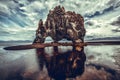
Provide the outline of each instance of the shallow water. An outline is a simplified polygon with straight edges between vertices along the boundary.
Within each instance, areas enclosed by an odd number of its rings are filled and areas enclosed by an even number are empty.
[[[45,67],[43,70],[44,71],[40,71],[39,69],[38,60],[35,50],[35,49],[28,50],[12,51],[7,51],[3,49],[3,47],[12,45],[25,44],[29,44],[27,43],[16,43],[7,45],[7,42],[6,44],[0,43],[1,44],[0,49],[0,80],[12,80],[16,78],[16,80],[23,80],[24,77],[25,79],[26,80],[49,80],[49,78]],[[120,58],[118,56],[117,58],[114,56],[118,55],[116,56],[120,55],[120,45],[113,45],[109,46],[105,45],[107,46],[86,46],[84,50],[87,57],[86,63],[86,67],[85,72],[82,76],[83,77],[78,77],[77,80],[93,80],[92,77],[89,76],[90,75],[88,74],[92,72],[93,77],[95,74],[99,76],[102,72],[102,74],[106,75],[107,71],[105,70],[106,68],[107,66],[107,70],[109,68],[112,70],[114,70],[118,72],[115,74],[119,73],[120,66],[118,64],[120,64],[117,60]],[[54,52],[52,48],[53,47],[48,47],[50,48],[45,48],[45,52],[50,56],[54,55],[52,53]],[[67,51],[72,49],[72,47],[59,47],[59,52],[60,50],[62,54],[63,53]],[[99,65],[101,67],[105,68],[104,70],[101,70],[101,72],[96,68],[96,65]],[[98,80],[106,80],[108,79],[103,79],[101,75],[101,78],[97,77],[95,78]],[[89,79],[85,78],[88,77],[88,76],[90,77]],[[95,65],[91,65],[91,64],[95,64]],[[118,80],[120,79],[116,78],[116,80],[118,79]],[[111,78],[110,80],[112,80]],[[116,63],[117,62],[117,65]]]

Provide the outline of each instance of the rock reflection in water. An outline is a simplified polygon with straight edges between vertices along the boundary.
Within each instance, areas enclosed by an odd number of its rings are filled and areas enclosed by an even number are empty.
[[[10,52],[7,54],[8,53],[2,52],[5,53],[0,55],[0,56],[1,62],[9,60],[11,60],[12,58],[12,61],[5,62],[0,64],[0,80],[50,80],[50,78],[49,77],[51,75],[51,77],[58,76],[63,76],[62,79],[65,75],[66,77],[66,74],[63,74],[64,72],[68,74],[68,71],[70,74],[70,72],[74,73],[75,70],[71,69],[72,66],[70,66],[67,68],[68,65],[71,65],[70,61],[68,61],[72,56],[72,51],[73,53],[75,49],[72,49],[72,47],[58,47],[58,51],[55,49],[56,52],[54,52],[54,48],[52,47],[48,47],[45,49],[39,49],[35,50],[39,52],[37,52],[37,57],[39,61],[40,68],[41,70],[36,69],[35,65],[32,63],[38,63],[35,61],[33,61],[34,59],[32,54],[34,54],[34,50],[30,50]],[[90,63],[90,61],[86,61],[85,69],[84,73],[76,78],[76,80],[120,80],[120,71],[117,71],[115,67],[111,67],[111,65],[105,66],[107,65],[99,64],[100,61],[95,61],[99,63],[95,63],[95,62]],[[87,46],[87,49],[85,48],[86,57],[87,55],[88,57],[91,52],[91,55],[94,54],[94,57],[101,57],[100,59],[103,59],[104,63],[106,61],[99,55],[96,54],[98,54],[97,52],[102,55],[108,52],[110,52],[106,50],[106,51],[103,50],[107,47],[105,46],[100,46],[96,48],[97,47],[95,46],[89,46],[89,49]],[[118,55],[117,57],[119,58],[119,45],[118,47],[114,46],[110,46],[106,48],[111,48],[109,49],[111,53],[118,51]],[[26,66],[28,63],[30,64],[29,67],[33,67],[34,70],[28,69],[26,71]],[[14,60],[13,60],[15,58],[15,54],[21,55],[21,57]],[[13,57],[8,58],[8,55],[9,57],[11,53]],[[102,52],[99,52],[98,48],[102,50]],[[27,53],[26,55],[22,55],[23,54],[21,53]],[[111,57],[107,56],[106,59],[110,58]],[[73,56],[75,56],[79,53],[75,52],[77,53]],[[45,65],[47,67],[47,71],[45,67]],[[49,76],[48,75],[48,70],[49,72]],[[58,74],[60,73],[63,73],[59,75]],[[55,61],[55,65],[53,65],[54,63]],[[42,72],[42,68],[43,66],[43,70]],[[59,54],[56,54],[54,53],[58,53]],[[65,62],[65,63],[62,62],[66,61]],[[116,50],[117,48],[118,50]],[[2,57],[1,59],[1,55]],[[25,61],[26,59],[26,63]],[[106,62],[105,64],[107,64]],[[54,72],[53,70],[54,68]],[[79,70],[81,70],[80,68]],[[62,51],[63,50],[65,51]],[[114,51],[115,50],[117,51]],[[111,52],[112,51],[114,52]],[[5,55],[6,54],[6,57]],[[57,66],[59,67],[56,67]]]
[[[48,73],[48,74],[50,77],[55,79],[56,80],[65,80],[65,78],[76,78],[76,76],[82,75],[82,74],[84,71],[84,66],[86,58],[83,48],[81,51],[76,50],[76,49],[74,46],[73,49],[65,52],[60,53],[57,46],[55,47],[53,47],[53,51],[54,51],[52,56],[48,56],[50,55],[46,53],[44,49],[36,49],[36,54],[37,52],[39,62],[40,70],[42,70],[44,66],[45,65],[47,69]]]

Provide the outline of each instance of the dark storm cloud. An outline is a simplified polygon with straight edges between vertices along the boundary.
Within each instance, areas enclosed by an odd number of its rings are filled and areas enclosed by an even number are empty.
[[[12,15],[10,16],[1,12],[0,13],[3,15],[0,15],[0,21],[1,21],[6,24],[9,24],[10,27],[12,23],[11,22],[15,23],[22,27],[25,27],[23,26],[27,25],[22,19],[17,17],[18,16]],[[19,14],[20,14],[20,13],[19,12]],[[2,26],[1,25],[1,27],[2,27]]]
[[[91,21],[87,21],[84,23],[90,26],[93,26],[94,24],[95,23]]]
[[[64,0],[59,0],[59,3],[64,3],[66,1]]]
[[[111,30],[116,33],[116,32],[120,32],[120,30],[116,29],[113,29],[115,30]]]
[[[115,7],[118,8],[116,7],[120,7],[120,0],[116,5]]]
[[[0,26],[3,27],[5,26],[3,25],[2,24],[2,23],[6,24],[10,24],[10,23],[9,19],[8,21],[6,17],[2,16],[0,16],[0,21],[2,22]]]
[[[7,31],[1,27],[0,26],[0,35],[3,36],[10,36],[10,32],[8,31]],[[1,26],[1,23],[0,25]]]
[[[10,36],[9,33],[9,32],[4,31],[0,31],[0,35],[3,36]]]
[[[80,14],[85,17],[85,24],[92,27],[93,28],[99,28],[96,26],[102,27],[100,26],[102,23],[99,24],[98,19],[95,20],[95,22],[89,22],[89,18],[93,19],[94,17],[103,16],[110,13],[109,12],[115,11],[113,10],[116,8],[115,5],[119,6],[120,3],[117,0],[113,1],[114,3],[113,5],[112,1],[109,1],[109,2],[105,0],[97,0],[93,2],[92,0],[84,0],[86,1],[80,0],[75,0],[77,1],[71,0],[39,0],[0,0],[0,19],[1,23],[0,27],[7,27],[11,29],[14,29],[14,27],[24,28],[28,29],[29,28],[33,28],[34,30],[38,27],[37,26],[39,19],[43,19],[43,21],[45,21],[48,13],[51,8],[52,10],[55,6],[60,5],[65,7],[66,11],[74,11],[79,14]],[[104,21],[105,23],[105,19],[103,19]],[[15,34],[19,35],[18,33]],[[101,28],[100,28],[101,30],[103,29]],[[97,33],[96,31],[95,35]],[[118,6],[117,8],[119,8]],[[86,28],[88,28],[87,26]],[[101,34],[100,32],[99,34]]]
[[[109,1],[104,5],[108,6],[101,11],[96,11],[92,14],[88,14],[90,15],[86,14],[84,15],[85,17],[92,18],[96,16],[104,15],[105,14],[111,12],[109,11],[114,11],[115,9],[120,7],[120,0],[111,0]]]
[[[120,16],[117,18],[118,19],[114,21],[110,24],[112,25],[119,26],[120,28]]]
[[[111,31],[116,32],[120,32],[120,16],[116,19],[118,20],[116,20],[111,23],[110,24],[116,27],[116,28]]]
[[[23,7],[25,5],[23,4],[19,4],[20,7]]]
[[[16,24],[17,24],[21,27],[29,26],[29,25],[33,26],[34,24],[34,22],[30,19],[34,19],[32,18],[33,16],[35,20],[35,17],[37,21],[39,17],[44,18],[44,16],[42,16],[46,13],[47,9],[47,8],[42,9],[43,7],[37,7],[37,5],[39,6],[38,3],[39,5],[40,1],[32,0],[20,1],[16,0],[12,0],[8,1],[2,0],[1,2],[2,6],[0,6],[2,8],[2,7],[6,8],[7,12],[5,11],[4,10],[4,9],[0,9],[0,14],[1,14],[0,16],[4,16],[8,18],[9,19],[2,18],[3,20],[1,21],[5,21],[9,22],[6,20],[9,20],[15,23]],[[33,3],[36,1],[36,4]],[[9,11],[9,15],[8,13]],[[10,26],[9,24],[8,26]],[[37,15],[34,15],[35,14]]]
[[[21,13],[24,12],[24,10],[20,9],[20,6],[16,0],[13,0],[13,1],[12,0],[8,2],[5,1],[2,1],[3,4],[3,6],[7,7],[7,10],[8,10],[9,14],[3,10],[1,10],[0,14],[2,14],[0,15],[1,17],[5,16],[5,18],[1,18],[2,21],[4,21],[5,24],[6,22],[10,22],[9,20],[13,21],[13,23],[15,23],[21,26],[22,27],[27,24],[23,21],[24,18],[21,17],[18,17],[19,15],[26,16],[24,14]],[[6,2],[6,3],[5,2]]]
[[[16,0],[12,0],[16,3],[20,3]]]
[[[86,13],[85,17],[92,18],[96,16],[104,15],[104,14],[114,10],[114,8],[115,7],[111,6],[107,8],[105,8],[102,12],[102,14],[100,11],[96,11],[94,14],[90,15],[87,15]]]
[[[32,2],[36,0],[27,0],[28,2]]]
[[[114,5],[115,4],[117,0],[109,0],[107,4],[108,5]]]
[[[114,6],[116,8],[120,7],[120,0],[111,0],[106,4],[109,5]]]

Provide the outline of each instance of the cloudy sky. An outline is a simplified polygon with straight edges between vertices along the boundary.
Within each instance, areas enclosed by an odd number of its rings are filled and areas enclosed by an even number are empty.
[[[70,10],[71,11],[75,11],[75,12],[80,14],[84,17],[85,21],[85,27],[87,31],[86,36],[86,38],[96,38],[115,37],[120,37],[120,0],[0,0],[0,41],[19,40],[33,40],[35,36],[35,31],[37,28],[37,26],[39,19],[43,19],[45,21],[47,15],[49,10],[54,8],[55,6],[60,5],[65,7],[66,11]]]

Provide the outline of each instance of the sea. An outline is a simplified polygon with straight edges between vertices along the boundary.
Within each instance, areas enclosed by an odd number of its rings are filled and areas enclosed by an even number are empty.
[[[42,72],[39,68],[39,63],[38,58],[36,53],[36,49],[20,50],[4,50],[4,47],[19,45],[23,45],[32,44],[32,42],[16,41],[7,41],[3,42],[0,42],[0,80],[49,80],[50,78],[47,71],[46,67],[44,65]],[[85,69],[84,73],[76,78],[76,80],[120,80],[120,45],[99,45],[93,46],[89,45],[84,47],[84,51],[86,56]],[[64,52],[72,49],[72,47],[59,46],[59,50],[64,53]],[[54,52],[52,47],[49,47],[45,48],[46,53],[50,56],[52,56],[53,51]],[[72,80],[71,78],[70,80]]]

